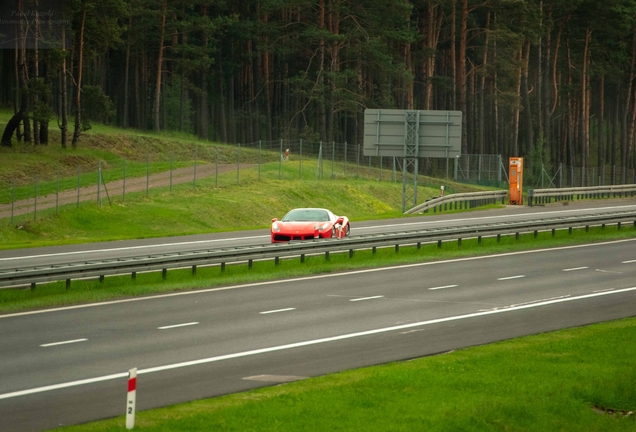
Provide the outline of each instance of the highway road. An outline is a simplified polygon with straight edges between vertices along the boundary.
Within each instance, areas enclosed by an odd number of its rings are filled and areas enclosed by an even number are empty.
[[[265,244],[270,242],[269,229],[253,230],[164,238],[132,240],[50,247],[9,250],[0,250],[0,270],[101,259],[122,258],[147,255]],[[505,206],[504,208],[451,214],[436,214],[397,219],[374,221],[352,221],[351,235],[369,234],[441,227],[466,226],[478,224],[517,221],[527,221],[547,217],[598,214],[632,210],[636,209],[636,199],[630,198],[590,201],[579,201],[565,205],[561,203],[530,207],[520,206]]]
[[[636,238],[598,244],[494,255],[355,271],[163,295],[41,311],[0,315],[0,431],[42,430],[124,414],[127,370],[138,367],[137,406],[140,410],[376,364],[413,358],[530,334],[636,315]],[[459,219],[500,216],[495,212],[479,212],[438,219],[407,220],[408,223],[459,223]],[[544,207],[544,211],[576,210],[569,207]],[[377,222],[355,224],[359,229],[381,225]],[[262,237],[262,233],[242,233],[247,237]],[[527,217],[509,213],[505,217]],[[382,222],[385,227],[397,222]],[[227,238],[242,238],[235,233]]]

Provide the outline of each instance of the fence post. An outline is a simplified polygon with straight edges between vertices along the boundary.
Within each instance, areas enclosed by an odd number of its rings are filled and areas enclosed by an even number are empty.
[[[37,203],[38,185],[38,175],[36,174],[35,180],[34,207],[34,221],[36,220],[37,210]]]
[[[322,158],[322,140],[319,145],[319,149],[318,160],[316,171],[316,179],[320,179],[321,170]]]
[[[60,215],[59,214],[58,212],[59,204],[59,170],[58,168],[56,175],[56,216]]]
[[[383,156],[380,156],[380,163],[379,178],[380,183],[382,181],[382,177],[383,161]]]
[[[195,146],[194,168],[193,173],[193,188],[196,188],[196,174],[197,168],[198,150],[198,146]]]
[[[357,168],[356,177],[360,178],[359,177],[360,159],[360,146],[358,143],[357,148]]]
[[[262,140],[259,140],[258,143],[258,181],[262,180],[261,179],[261,154]],[[218,147],[217,150],[218,152]]]
[[[283,140],[281,137],[280,142],[279,163],[279,180],[281,180],[282,163],[283,157]]]
[[[393,182],[396,182],[396,157],[394,156],[392,157],[393,163],[393,170],[392,168],[393,173],[392,178],[393,176]]]
[[[332,169],[331,178],[334,179],[335,177],[334,168],[335,170],[335,141],[332,141]]]
[[[171,152],[170,157],[170,170],[169,174],[170,180],[170,192],[172,192],[173,178],[173,152]]]
[[[299,179],[303,178],[302,177],[302,139],[301,137],[299,144]]]
[[[146,197],[150,196],[149,195],[149,158],[149,154],[147,154],[146,161],[147,168],[146,189]]]
[[[12,189],[11,208],[11,224],[15,223],[14,222],[14,212],[15,194],[15,183],[12,183]]]
[[[215,168],[215,188],[218,188],[218,171],[219,153],[219,149],[220,148],[216,147],[216,151]],[[259,156],[260,158],[260,153]]]
[[[346,174],[347,160],[347,143],[345,140],[344,147],[344,175],[346,178],[347,172]]]
[[[99,160],[98,163],[98,174],[97,178],[98,182],[97,186],[97,201],[100,207],[102,206],[101,193],[101,160]]]
[[[240,183],[240,149],[241,145],[242,144],[238,143],[237,150],[237,185],[241,184]]]
[[[126,182],[126,160],[124,157],[123,164],[123,185],[122,202],[126,201],[125,200]]]
[[[77,207],[79,207],[80,197],[81,178],[81,165],[78,165],[78,185],[77,189],[78,193],[77,194]]]

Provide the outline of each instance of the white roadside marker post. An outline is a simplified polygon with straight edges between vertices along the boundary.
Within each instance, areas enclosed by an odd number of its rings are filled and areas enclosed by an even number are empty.
[[[128,390],[127,396],[126,419],[126,429],[133,429],[135,421],[136,390],[137,372],[137,368],[129,369]]]

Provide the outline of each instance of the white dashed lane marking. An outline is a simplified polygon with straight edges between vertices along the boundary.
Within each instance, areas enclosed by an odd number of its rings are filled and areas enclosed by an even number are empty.
[[[589,268],[585,266],[583,267],[579,267],[564,269],[562,270],[565,272],[575,271],[580,270],[588,269]]]
[[[283,312],[295,310],[297,308],[284,308],[286,309],[281,309],[268,311],[260,312],[260,314],[269,314]]]
[[[190,323],[185,323],[173,325],[158,327],[159,330],[171,329],[176,328],[188,326],[198,325],[200,323],[198,322],[188,322]]]
[[[444,289],[457,287],[459,285],[446,285],[448,286],[443,286],[428,288],[430,290],[439,290]]]
[[[79,339],[65,341],[57,342],[45,344],[40,345],[40,347],[48,347],[62,345],[76,343],[86,341],[89,339],[83,338]]]
[[[375,299],[384,298],[384,296],[382,295],[377,295],[379,296],[375,296],[360,298],[350,299],[349,301],[353,302],[360,301]]]
[[[525,278],[525,275],[515,275],[517,276],[513,276],[498,278],[497,280],[501,281],[510,280],[514,279]]]

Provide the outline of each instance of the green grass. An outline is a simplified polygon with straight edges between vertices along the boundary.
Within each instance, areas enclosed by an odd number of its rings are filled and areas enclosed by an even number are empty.
[[[636,356],[636,317],[579,328],[564,330],[455,351],[447,354],[359,369],[277,386],[137,413],[135,430],[155,431],[421,431],[632,431],[636,429],[636,415],[624,415],[636,409],[636,371],[633,360]],[[61,429],[65,431],[115,431],[124,428],[126,420],[122,417]],[[138,398],[143,397],[142,377]]]

